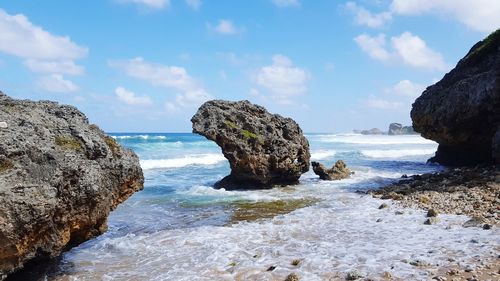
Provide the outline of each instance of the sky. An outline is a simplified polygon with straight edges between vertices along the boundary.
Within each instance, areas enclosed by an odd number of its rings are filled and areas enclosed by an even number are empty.
[[[190,119],[200,105],[209,99],[247,100],[264,106],[271,112],[294,118],[305,132],[342,132],[377,127],[385,130],[392,121],[411,125],[410,112],[412,103],[426,87],[440,80],[474,45],[500,26],[500,0],[374,0],[344,1],[322,0],[259,0],[245,1],[223,0],[88,0],[84,1],[38,0],[0,1],[0,90],[11,97],[36,100],[52,100],[75,106],[85,113],[91,122],[110,132],[191,132]]]

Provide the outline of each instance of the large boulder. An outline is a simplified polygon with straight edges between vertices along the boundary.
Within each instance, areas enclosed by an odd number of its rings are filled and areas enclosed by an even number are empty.
[[[309,144],[298,124],[290,118],[285,118],[277,114],[271,114],[264,107],[252,104],[248,101],[241,101],[235,102],[219,100],[213,100],[205,103],[201,106],[191,120],[193,124],[193,132],[203,135],[208,139],[216,142],[221,148],[224,155],[229,161],[232,173],[217,183],[216,187],[231,189],[268,188],[278,184],[290,184],[297,183],[300,175],[308,171],[310,160]]]
[[[312,165],[314,173],[320,177],[320,179],[325,180],[339,180],[347,178],[353,173],[347,167],[344,161],[340,160],[338,160],[333,166],[333,167],[329,169],[324,166],[325,165],[318,163],[320,162],[312,162]]]
[[[12,99],[0,92],[0,280],[21,267],[29,260],[45,260],[59,255],[63,250],[103,233],[106,229],[107,215],[118,205],[135,192],[143,188],[143,177],[138,158],[132,151],[123,148],[94,125],[89,125],[87,118],[74,107],[61,105],[48,101],[36,102]]]
[[[500,30],[497,30],[484,40],[475,44],[465,57],[458,62],[457,66],[440,81],[426,89],[413,105],[411,113],[414,128],[426,138],[431,139],[439,143],[438,151],[431,161],[453,166],[495,162],[500,163],[499,147],[500,113]]]

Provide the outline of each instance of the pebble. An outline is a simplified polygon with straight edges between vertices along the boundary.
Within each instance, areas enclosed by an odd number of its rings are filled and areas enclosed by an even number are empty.
[[[493,227],[489,224],[484,224],[483,227],[484,230],[489,230]]]
[[[8,128],[8,124],[5,122],[0,122],[0,128]]]
[[[383,209],[388,207],[389,206],[385,203],[381,204],[378,208],[379,209]]]
[[[427,217],[436,217],[438,216],[438,212],[434,209],[429,209],[427,213]]]
[[[293,273],[289,274],[286,278],[285,281],[299,281],[300,279],[299,275],[295,273]]]
[[[426,225],[430,225],[437,224],[439,222],[439,218],[435,217],[431,217],[427,219],[424,223]]]
[[[346,277],[346,280],[357,280],[363,278],[363,274],[362,276],[359,272],[355,271],[352,271],[348,273]]]

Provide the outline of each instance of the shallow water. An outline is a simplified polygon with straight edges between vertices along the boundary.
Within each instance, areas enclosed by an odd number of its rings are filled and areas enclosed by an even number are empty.
[[[460,225],[468,219],[464,216],[440,215],[441,221],[435,225],[424,225],[425,212],[421,210],[403,209],[392,204],[357,192],[387,184],[403,174],[415,174],[439,170],[440,166],[426,165],[425,160],[431,156],[437,145],[418,136],[365,136],[353,134],[308,134],[313,159],[330,166],[338,159],[343,159],[356,174],[349,179],[332,182],[319,181],[312,172],[305,173],[297,186],[257,191],[236,191],[214,190],[210,186],[229,173],[229,165],[215,144],[193,134],[113,134],[119,142],[135,151],[140,156],[146,179],[144,190],[135,194],[109,216],[109,232],[73,249],[65,254],[57,272],[48,279],[63,280],[283,280],[290,272],[296,272],[305,280],[334,280],[353,270],[377,280],[386,271],[403,280],[429,280],[436,267],[469,262],[471,258],[493,256],[500,246],[500,234],[497,228],[487,231],[477,228],[464,228]],[[306,198],[318,200],[314,205],[272,218],[230,224],[236,202],[263,202]],[[408,263],[416,260],[432,265],[418,267]],[[389,208],[377,209],[382,202],[389,203]],[[290,264],[296,259],[301,260],[298,266]],[[277,266],[274,271],[265,271],[271,266]]]

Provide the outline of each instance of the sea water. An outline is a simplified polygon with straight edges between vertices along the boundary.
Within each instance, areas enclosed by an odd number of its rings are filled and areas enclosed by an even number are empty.
[[[500,246],[498,229],[486,231],[479,228],[464,228],[460,225],[468,219],[464,216],[440,215],[441,221],[435,225],[424,225],[425,210],[404,209],[393,203],[374,198],[359,191],[376,188],[395,181],[404,174],[419,174],[441,170],[439,166],[426,164],[426,159],[432,156],[437,147],[436,143],[416,135],[400,136],[367,136],[355,134],[308,134],[313,160],[331,166],[338,159],[343,159],[355,173],[351,178],[339,181],[320,181],[311,171],[302,176],[299,185],[268,190],[244,191],[215,190],[211,186],[230,172],[229,165],[216,144],[194,134],[112,134],[115,140],[138,153],[145,177],[145,188],[120,205],[110,216],[108,232],[75,248],[64,254],[57,271],[48,279],[63,280],[283,280],[292,272],[296,273],[304,280],[340,280],[348,272],[356,271],[366,277],[378,280],[387,272],[401,280],[426,280],[432,278],[436,268],[457,264],[469,264],[475,259],[494,255]],[[255,202],[312,198],[318,203],[273,218],[230,224],[235,202]],[[414,266],[411,261],[418,261],[429,266]],[[379,209],[380,203],[388,202],[389,208]],[[298,265],[292,265],[293,260],[300,261]]]

